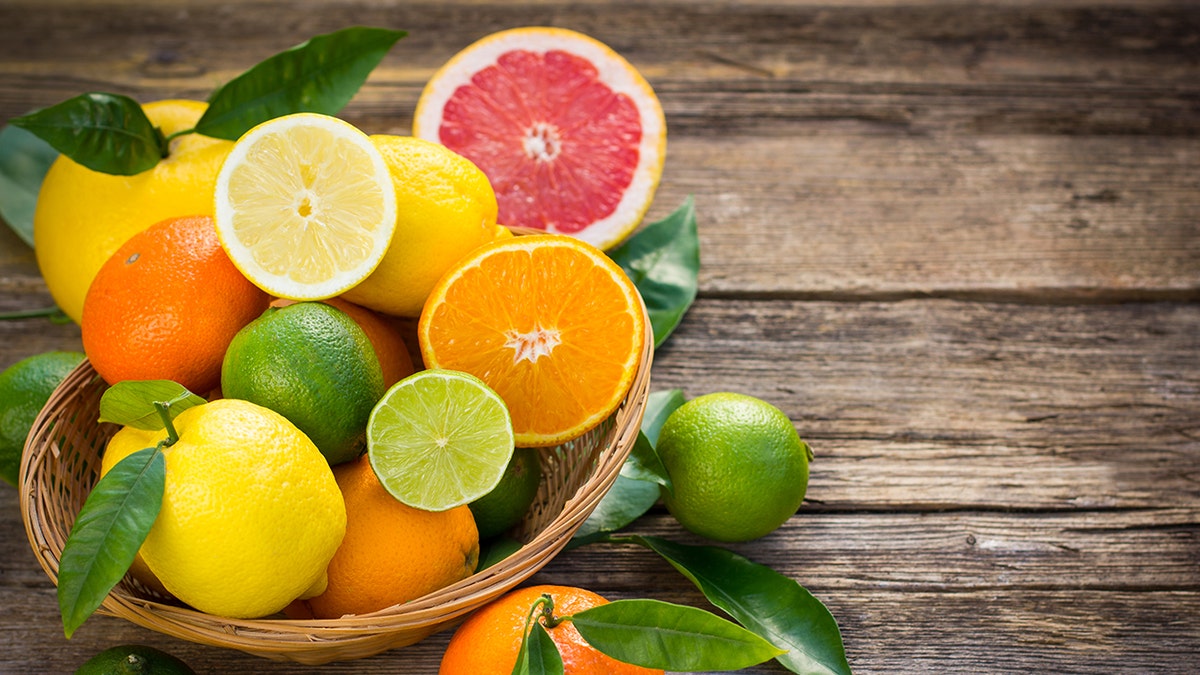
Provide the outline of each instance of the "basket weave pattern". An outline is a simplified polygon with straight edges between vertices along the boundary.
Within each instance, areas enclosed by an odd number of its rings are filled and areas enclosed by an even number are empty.
[[[562,549],[611,486],[637,438],[649,388],[652,345],[648,335],[632,388],[616,412],[599,427],[564,445],[540,450],[543,476],[534,504],[513,533],[524,545],[508,558],[459,582],[412,601],[372,613],[327,620],[259,619],[229,619],[201,613],[169,598],[160,598],[128,576],[110,592],[99,611],[171,636],[203,644],[234,649],[267,658],[313,664],[361,658],[408,645],[459,623],[467,614],[533,575]],[[97,422],[100,398],[107,386],[86,360],[61,383],[33,425],[22,457],[20,491],[22,516],[33,551],[51,580],[57,583],[59,562],[69,531],[88,494],[98,479],[101,450],[119,427]]]

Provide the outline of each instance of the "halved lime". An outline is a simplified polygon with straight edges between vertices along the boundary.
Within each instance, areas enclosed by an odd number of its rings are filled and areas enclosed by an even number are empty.
[[[468,503],[488,493],[499,483],[513,454],[514,440],[511,418],[503,400],[481,380],[467,373],[443,369],[432,369],[418,372],[402,380],[389,389],[372,411],[366,428],[369,460],[380,482],[390,494],[409,506],[430,511],[441,511]]]

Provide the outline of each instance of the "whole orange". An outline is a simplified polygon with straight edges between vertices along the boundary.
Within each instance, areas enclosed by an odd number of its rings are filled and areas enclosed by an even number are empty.
[[[509,675],[515,665],[524,632],[526,619],[535,600],[545,593],[553,597],[555,617],[573,614],[609,602],[600,595],[582,588],[552,585],[538,585],[515,590],[484,606],[469,617],[453,634],[441,663],[438,675]],[[596,650],[585,642],[569,620],[547,629],[563,660],[565,675],[661,675],[663,671],[636,666],[618,661]]]
[[[318,300],[340,310],[353,320],[363,331],[370,341],[378,359],[382,370],[385,389],[415,372],[412,359],[402,331],[395,318],[386,316],[362,306],[347,301],[339,296]],[[295,303],[287,299],[277,299],[272,302],[272,306],[280,307]]]
[[[205,395],[219,384],[223,355],[234,334],[268,308],[270,297],[245,279],[231,263],[219,243],[211,216],[191,216],[166,219],[129,238],[100,268],[85,297],[81,325],[84,350],[95,369],[110,384],[123,380],[172,379],[198,394]]]
[[[334,475],[344,499],[347,515],[346,534],[327,569],[328,585],[322,594],[292,603],[286,612],[290,617],[326,619],[371,612],[412,600],[449,585],[472,574],[478,562],[479,544],[473,517],[466,505],[439,512],[424,511],[407,506],[390,495],[378,481],[365,454],[358,459],[334,466]]]
[[[172,139],[168,154],[154,168],[132,176],[118,176],[91,170],[61,154],[55,161],[41,183],[34,218],[35,255],[46,286],[60,308],[76,322],[81,321],[82,307],[91,280],[106,261],[129,237],[166,218],[194,214],[213,214],[216,177],[234,143],[193,133]],[[206,102],[187,100],[162,100],[142,105],[147,118],[167,136],[192,128],[208,108]]]

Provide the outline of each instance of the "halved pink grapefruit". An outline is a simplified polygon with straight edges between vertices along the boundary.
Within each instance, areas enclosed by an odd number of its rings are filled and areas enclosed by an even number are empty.
[[[572,235],[603,249],[614,247],[637,227],[649,207],[661,175],[666,146],[666,122],[656,94],[638,71],[612,49],[591,37],[565,29],[528,26],[499,32],[481,39],[451,58],[426,84],[415,110],[414,136],[438,142],[473,161],[489,178],[497,196],[499,223]]]

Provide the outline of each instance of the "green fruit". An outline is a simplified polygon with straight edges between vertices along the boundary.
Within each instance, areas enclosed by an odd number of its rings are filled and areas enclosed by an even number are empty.
[[[195,675],[195,671],[184,662],[172,655],[152,647],[140,645],[121,645],[105,650],[88,660],[75,671],[75,675]]]
[[[673,485],[673,492],[663,491],[663,500],[668,510],[688,531],[721,542],[740,542],[762,537],[778,528],[797,511],[803,500],[808,483],[810,450],[800,438],[788,417],[774,405],[753,397],[734,393],[713,393],[693,399],[674,411],[663,425],[656,447]]]
[[[15,487],[18,483],[18,473],[24,444],[37,416],[55,389],[63,380],[84,358],[84,354],[77,352],[53,351],[28,357],[10,366],[0,373],[0,478]]]
[[[429,369],[414,374],[393,385],[372,411],[367,429],[369,462],[381,484],[395,498],[411,507],[431,511],[441,511],[470,503],[491,491],[500,481],[514,453],[514,436],[509,412],[503,400],[481,380],[467,373],[443,369]]]
[[[340,310],[320,302],[302,302],[280,308],[272,308],[238,332],[227,349],[222,366],[221,386],[224,397],[243,399],[278,412],[308,436],[332,465],[356,458],[364,450],[366,425],[372,409],[384,392],[382,371],[371,343],[361,328]]]
[[[513,457],[496,487],[484,496],[469,504],[481,539],[489,538],[502,533],[520,522],[536,496],[541,476],[540,458],[536,448],[519,448],[514,451]]]

